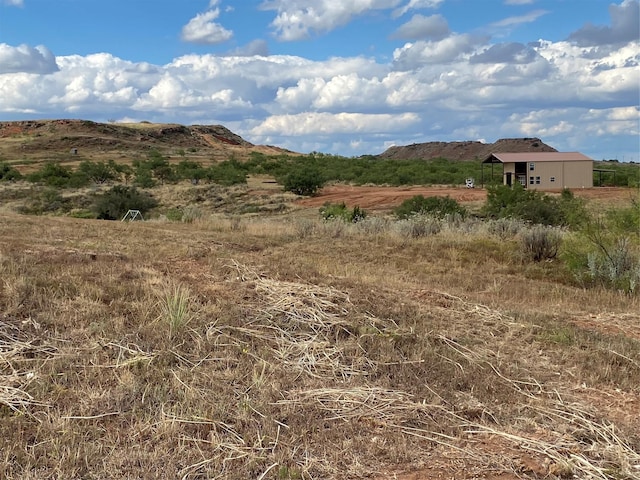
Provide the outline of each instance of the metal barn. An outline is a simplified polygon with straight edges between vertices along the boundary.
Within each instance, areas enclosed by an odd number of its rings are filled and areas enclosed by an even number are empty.
[[[528,152],[524,153],[492,153],[482,164],[502,164],[503,170],[503,184],[510,186],[517,182],[527,189],[558,190],[565,188],[593,188],[593,160],[578,152]]]

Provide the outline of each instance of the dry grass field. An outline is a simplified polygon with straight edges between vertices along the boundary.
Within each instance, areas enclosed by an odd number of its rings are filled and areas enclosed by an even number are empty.
[[[430,236],[410,238],[384,218],[373,216],[357,224],[319,221],[316,207],[297,206],[282,214],[260,215],[206,214],[192,223],[153,221],[129,223],[18,215],[5,208],[0,214],[0,478],[13,479],[375,479],[640,479],[640,298],[611,290],[576,288],[559,261],[523,262],[517,238],[498,238],[480,221],[449,225]],[[266,200],[270,193],[255,186],[253,196]]]

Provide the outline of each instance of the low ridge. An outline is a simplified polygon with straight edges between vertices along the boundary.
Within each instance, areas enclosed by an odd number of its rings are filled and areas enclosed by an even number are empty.
[[[221,125],[197,125],[187,126],[176,124],[157,124],[148,122],[130,123],[102,123],[85,120],[68,119],[34,120],[0,122],[0,154],[8,158],[38,157],[44,155],[68,154],[71,150],[86,157],[95,154],[116,153],[130,155],[156,149],[163,152],[170,152],[180,149],[200,152],[204,155],[226,154],[230,149],[242,156],[242,152],[259,151],[270,154],[282,153],[287,151],[276,147],[254,145]]]

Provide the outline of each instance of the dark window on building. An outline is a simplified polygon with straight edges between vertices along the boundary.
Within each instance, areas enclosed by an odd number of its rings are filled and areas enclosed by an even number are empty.
[[[550,182],[553,182],[551,183],[555,182],[555,177],[553,176],[551,177],[550,178]]]
[[[529,169],[530,171],[534,171],[535,169],[535,163],[531,162],[530,164],[529,162]]]
[[[530,178],[529,176],[529,181],[530,185],[534,185],[534,178],[532,175]]]
[[[537,185],[541,184],[541,178],[540,176],[536,176],[535,180],[536,184],[539,184]]]

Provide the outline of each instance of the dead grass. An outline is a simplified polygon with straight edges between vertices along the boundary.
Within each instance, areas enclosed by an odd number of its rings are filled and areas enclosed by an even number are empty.
[[[0,477],[9,479],[84,478],[130,478],[321,479],[393,478],[393,473],[414,472],[414,478],[637,478],[640,474],[640,419],[631,413],[640,409],[640,346],[637,332],[639,298],[597,289],[582,291],[554,279],[552,262],[533,275],[512,254],[513,245],[479,229],[463,235],[450,230],[415,240],[382,229],[375,234],[353,225],[338,232],[317,221],[301,228],[294,216],[262,217],[210,216],[189,224],[165,222],[123,223],[0,214]]]

